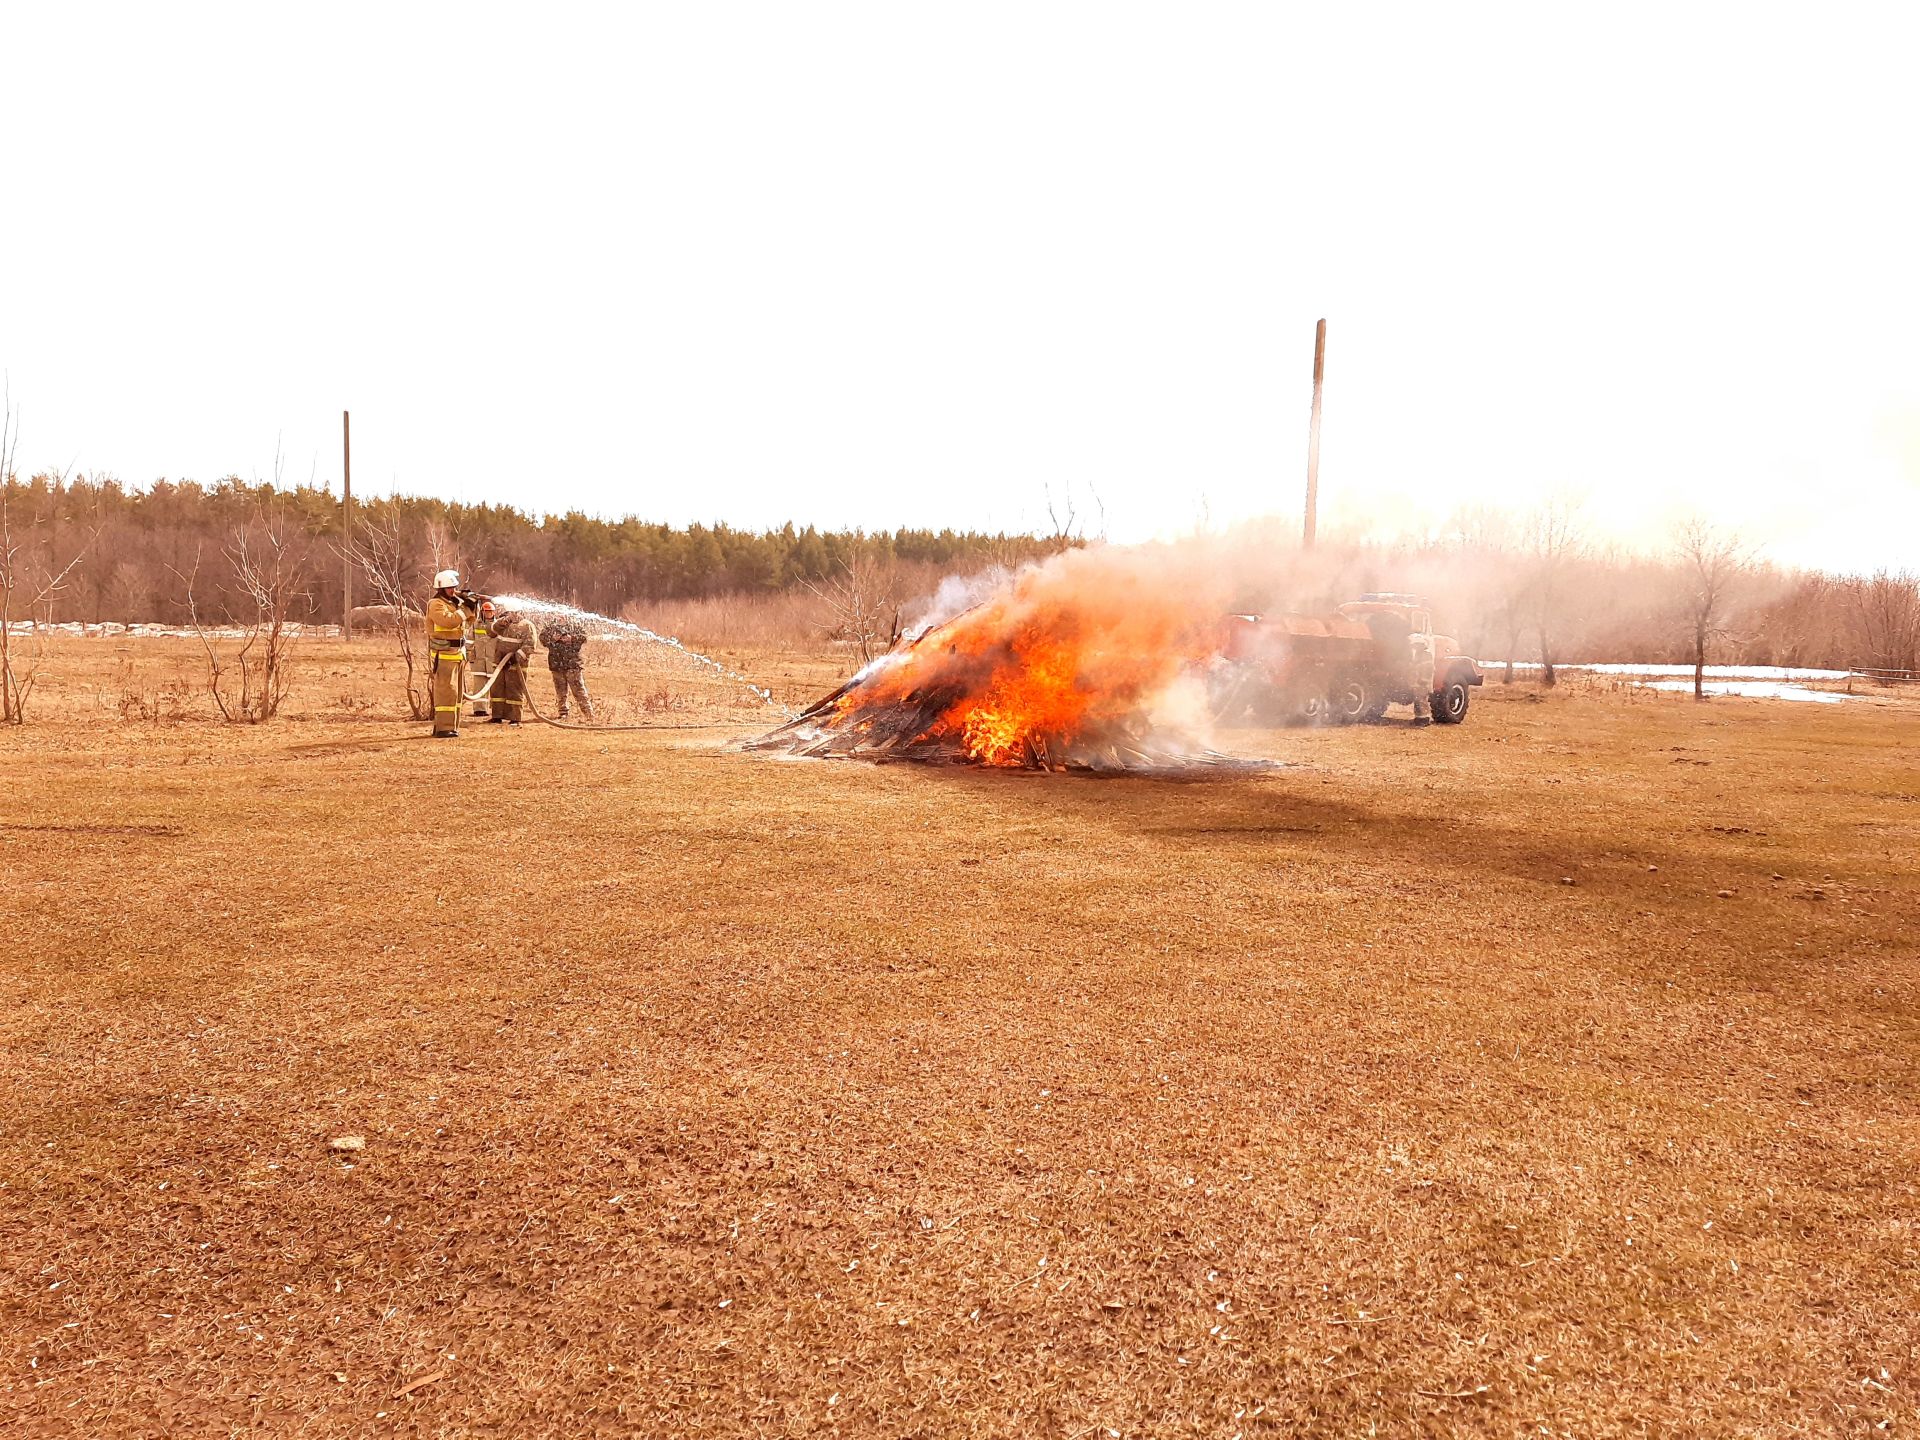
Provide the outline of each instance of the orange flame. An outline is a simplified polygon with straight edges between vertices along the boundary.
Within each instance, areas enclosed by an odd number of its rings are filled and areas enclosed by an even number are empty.
[[[908,702],[941,706],[919,739],[953,738],[967,758],[993,767],[1044,764],[1049,751],[1100,734],[1144,725],[1143,710],[1188,664],[1212,654],[1218,644],[1218,599],[1205,582],[1174,583],[1142,563],[1137,553],[1096,549],[1070,552],[1024,574],[977,607],[930,631],[909,649],[895,653],[839,699],[837,709],[852,722],[865,710]]]

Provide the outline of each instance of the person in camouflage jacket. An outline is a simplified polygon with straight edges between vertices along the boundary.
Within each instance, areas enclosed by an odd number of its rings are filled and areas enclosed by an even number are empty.
[[[540,633],[540,641],[547,651],[547,663],[553,679],[559,719],[568,717],[570,700],[577,700],[584,716],[589,720],[594,719],[591,699],[585,685],[582,652],[588,637],[583,626],[573,619],[562,617],[549,623]]]

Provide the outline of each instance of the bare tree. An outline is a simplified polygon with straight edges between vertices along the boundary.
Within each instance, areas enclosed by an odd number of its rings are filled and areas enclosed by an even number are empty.
[[[100,586],[98,603],[103,619],[110,615],[129,624],[142,619],[151,609],[152,589],[147,576],[139,567],[123,560],[115,563]]]
[[[1709,645],[1727,637],[1722,618],[1729,594],[1750,566],[1749,553],[1737,535],[1721,532],[1702,516],[1686,518],[1678,528],[1675,544],[1681,571],[1681,585],[1691,642],[1696,700],[1704,700],[1704,672]]]
[[[36,687],[47,650],[55,604],[99,534],[97,522],[75,546],[59,549],[50,517],[18,518],[12,499],[19,425],[8,391],[0,390],[0,723],[23,725],[27,706]]]
[[[1073,483],[1069,481],[1063,485],[1060,498],[1056,501],[1050,484],[1043,486],[1043,495],[1052,531],[1046,538],[1052,541],[1056,549],[1070,548],[1086,543],[1078,508],[1073,498]],[[1090,483],[1085,487],[1096,509],[1097,525],[1093,539],[1103,543],[1107,537],[1107,517],[1104,500],[1097,488]],[[1207,529],[1204,520],[1200,529]]]
[[[1072,497],[1072,488],[1070,483],[1064,487],[1060,501],[1056,504],[1050,485],[1045,486],[1043,490],[1048,517],[1053,528],[1051,538],[1060,543],[1067,543],[1077,538],[1076,525],[1077,521],[1076,510]]]
[[[1501,637],[1504,662],[1502,685],[1512,685],[1515,677],[1515,665],[1533,613],[1532,589],[1535,578],[1531,566],[1508,549],[1503,548],[1482,556],[1477,563],[1491,576],[1493,589],[1486,625],[1490,633]]]
[[[1762,663],[1831,667],[1842,664],[1852,667],[1847,634],[1847,582],[1821,574],[1776,576],[1776,594],[1759,610],[1754,627],[1764,638],[1765,646],[1758,658]]]
[[[1552,498],[1531,515],[1526,531],[1529,560],[1525,590],[1528,609],[1539,641],[1542,685],[1550,687],[1556,684],[1556,641],[1564,614],[1571,569],[1584,553],[1585,541],[1578,501],[1564,494]]]
[[[425,669],[424,640],[410,599],[424,590],[414,568],[406,560],[398,519],[390,516],[384,522],[362,516],[349,552],[361,574],[366,578],[375,602],[390,622],[403,663],[405,690],[410,716],[417,721],[432,718],[431,677]]]
[[[1502,553],[1510,549],[1512,540],[1512,518],[1509,513],[1493,505],[1480,503],[1458,507],[1450,514],[1443,528],[1442,541],[1445,546],[1470,556]]]
[[[860,548],[846,556],[822,585],[804,581],[808,590],[825,605],[833,621],[829,631],[836,637],[851,640],[857,647],[863,665],[897,644],[900,634],[900,611],[894,566],[890,561],[881,562]]]
[[[1478,595],[1477,613],[1483,637],[1492,643],[1503,640],[1504,671],[1501,683],[1511,685],[1520,648],[1533,617],[1532,591],[1536,577],[1533,568],[1517,559],[1513,516],[1491,505],[1474,505],[1455,509],[1443,528],[1441,545],[1451,562],[1446,574],[1448,587],[1458,585],[1461,576],[1471,576]]]
[[[1872,576],[1858,579],[1849,584],[1849,597],[1854,627],[1873,669],[1912,672],[1920,661],[1920,578],[1910,573],[1881,570]]]
[[[312,612],[311,538],[278,501],[261,503],[249,519],[236,527],[224,554],[233,574],[233,591],[223,607],[225,626],[214,627],[202,612],[198,581],[200,561],[198,550],[191,570],[182,576],[189,622],[201,642],[207,666],[207,691],[222,718],[231,723],[261,723],[276,716],[292,683],[292,656],[301,635],[294,614]]]
[[[1510,685],[1514,682],[1515,660],[1525,633],[1529,612],[1529,596],[1522,583],[1516,582],[1515,587],[1502,601],[1494,619],[1499,630],[1505,637],[1502,685]]]
[[[451,568],[459,569],[457,537],[452,534],[447,526],[437,519],[428,523],[426,530],[426,539],[428,554],[428,568],[433,572]]]

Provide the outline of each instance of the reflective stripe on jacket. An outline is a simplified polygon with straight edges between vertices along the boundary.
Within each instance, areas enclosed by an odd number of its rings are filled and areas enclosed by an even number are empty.
[[[428,603],[426,614],[429,648],[434,654],[464,655],[467,626],[466,612],[457,604],[436,594]]]

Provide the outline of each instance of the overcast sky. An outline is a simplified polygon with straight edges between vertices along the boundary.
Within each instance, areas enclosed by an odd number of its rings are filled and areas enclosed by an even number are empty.
[[[288,477],[339,486],[339,411],[353,410],[356,486],[688,523],[1046,527],[1044,493],[1098,494],[1116,539],[1297,510],[1304,478],[1313,321],[1330,320],[1322,472],[1327,521],[1403,531],[1464,506],[1581,492],[1597,525],[1649,540],[1688,507],[1739,527],[1781,559],[1853,568],[1916,562],[1920,533],[1919,6],[949,5],[864,5],[11,5],[0,42],[0,357],[23,428],[19,463],[123,478],[270,476],[278,441]]]

